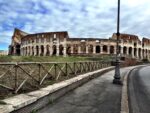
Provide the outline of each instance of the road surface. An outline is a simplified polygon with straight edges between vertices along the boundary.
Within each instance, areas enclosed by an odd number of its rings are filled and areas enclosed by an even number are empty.
[[[129,108],[130,113],[150,113],[150,66],[145,66],[147,67],[139,67],[133,70],[130,74],[128,80],[129,78],[129,85],[128,89],[129,97],[129,106],[130,110]]]
[[[94,79],[83,85],[68,93],[64,96],[59,99],[53,103],[46,106],[42,109],[37,112],[40,113],[120,113],[121,97],[121,92],[122,86],[112,84],[114,73],[114,71],[110,71],[99,77]],[[125,69],[121,69],[121,74],[122,76],[125,75],[129,68],[123,68]]]

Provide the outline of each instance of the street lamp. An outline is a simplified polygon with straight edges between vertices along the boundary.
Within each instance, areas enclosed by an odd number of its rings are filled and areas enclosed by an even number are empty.
[[[122,85],[122,83],[120,75],[120,63],[119,52],[120,54],[119,47],[119,41],[120,31],[119,33],[120,29],[120,0],[118,0],[118,7],[117,20],[117,30],[116,37],[117,35],[116,48],[116,58],[115,65],[116,63],[115,68],[115,73],[113,82],[114,84],[118,84]]]

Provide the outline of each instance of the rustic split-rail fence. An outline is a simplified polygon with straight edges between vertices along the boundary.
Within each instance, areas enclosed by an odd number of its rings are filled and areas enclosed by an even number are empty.
[[[110,62],[92,61],[88,62],[69,62],[65,63],[51,62],[29,62],[9,63],[0,63],[0,96],[1,94],[5,94],[8,92],[17,93],[21,92],[25,92],[28,90],[34,90],[47,85],[52,84],[55,82],[58,82],[81,74],[96,70],[110,66],[111,64]]]

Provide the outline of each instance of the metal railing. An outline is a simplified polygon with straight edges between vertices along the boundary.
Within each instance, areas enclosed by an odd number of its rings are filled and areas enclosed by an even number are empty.
[[[96,70],[110,66],[112,64],[109,62],[102,62],[94,61],[96,62],[90,61],[92,62],[69,62],[65,63],[51,62],[29,62],[11,63],[0,63],[0,95],[7,92],[17,93],[21,92],[25,92],[29,90],[31,91],[47,85],[52,84],[55,82],[61,81],[75,76],[81,74]]]

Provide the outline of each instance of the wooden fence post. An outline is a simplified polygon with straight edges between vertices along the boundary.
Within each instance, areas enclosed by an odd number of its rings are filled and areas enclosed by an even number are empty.
[[[16,62],[15,67],[15,86],[14,90],[16,91],[18,86],[18,64]]]
[[[74,69],[74,73],[76,76],[76,63],[75,62],[73,63],[74,67],[73,65]]]
[[[38,64],[39,68],[39,84],[41,80],[41,64],[40,63]]]
[[[55,62],[54,67],[54,72],[55,78],[57,75],[57,66],[56,68],[57,64]]]
[[[68,65],[69,64],[65,63],[66,67],[66,76],[68,76]]]

